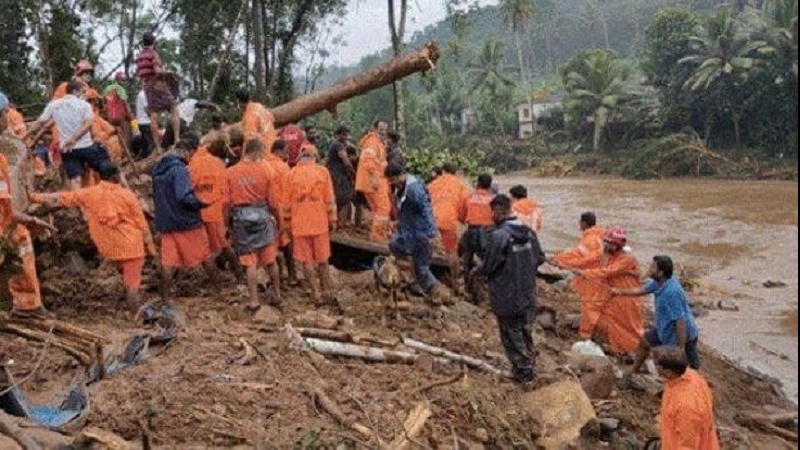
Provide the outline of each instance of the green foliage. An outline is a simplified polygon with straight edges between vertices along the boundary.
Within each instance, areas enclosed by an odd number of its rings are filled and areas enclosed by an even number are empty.
[[[437,168],[439,168],[447,162],[454,162],[458,165],[461,172],[466,176],[473,178],[484,173],[494,173],[493,169],[486,167],[482,165],[486,155],[483,151],[478,149],[455,151],[448,149],[437,150],[432,148],[420,148],[408,152],[406,160],[406,167],[408,171],[423,178],[427,183],[432,177],[432,172]]]
[[[613,51],[604,49],[588,51],[578,56],[566,64],[562,71],[565,87],[569,94],[568,109],[577,117],[590,117],[594,126],[593,151],[600,150],[604,135],[612,122],[618,119],[618,113],[623,106],[640,95],[640,88],[632,79],[633,69],[629,63],[621,58]]]

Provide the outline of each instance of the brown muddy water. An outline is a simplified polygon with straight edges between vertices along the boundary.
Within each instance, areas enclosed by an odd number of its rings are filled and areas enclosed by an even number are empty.
[[[604,226],[622,225],[629,230],[631,247],[643,266],[648,264],[654,254],[670,254],[676,262],[701,275],[701,289],[692,296],[701,301],[731,300],[737,304],[739,312],[715,311],[701,320],[703,342],[743,364],[776,377],[783,381],[786,394],[797,404],[798,394],[798,187],[797,182],[676,179],[652,181],[638,181],[604,178],[538,178],[522,174],[502,177],[498,180],[505,191],[514,184],[523,184],[544,209],[544,225],[541,237],[545,249],[553,250],[574,246],[578,238],[578,218],[583,211],[594,211]],[[785,287],[768,289],[762,285],[768,280],[786,283]]]

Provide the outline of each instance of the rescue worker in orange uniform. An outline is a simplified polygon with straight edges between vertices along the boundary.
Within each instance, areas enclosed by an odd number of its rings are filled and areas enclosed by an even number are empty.
[[[359,143],[361,154],[356,175],[356,191],[362,193],[365,197],[373,216],[373,220],[370,235],[370,240],[382,243],[388,242],[390,231],[390,218],[392,210],[389,181],[384,176],[386,165],[386,151],[385,142],[388,131],[388,123],[380,120],[373,125],[373,130],[363,137]]]
[[[294,263],[293,252],[292,234],[289,225],[283,216],[288,205],[288,200],[289,180],[291,169],[288,163],[289,157],[288,146],[282,139],[278,139],[273,145],[271,153],[266,156],[265,161],[274,174],[274,187],[276,191],[277,206],[278,210],[277,213],[281,214],[281,220],[279,221],[282,225],[279,231],[278,247],[282,256],[279,261],[287,270],[289,285],[297,285],[297,276]]]
[[[642,286],[638,271],[638,263],[634,255],[626,251],[627,239],[626,231],[619,227],[614,227],[603,235],[604,251],[598,268],[576,271],[577,275],[596,285],[596,289],[602,292],[601,301],[601,313],[594,334],[607,342],[611,351],[618,354],[635,354],[644,333],[643,302],[638,296],[612,296],[613,291],[635,289]]]
[[[134,315],[141,306],[140,288],[145,257],[145,252],[151,256],[157,253],[150,230],[137,196],[131,191],[119,185],[118,168],[111,163],[100,168],[101,182],[94,186],[74,191],[49,194],[31,194],[31,200],[38,203],[44,203],[56,206],[80,208],[86,218],[90,235],[101,256],[115,264],[122,277],[126,292],[127,305]]]
[[[475,256],[483,261],[488,243],[488,232],[494,225],[493,214],[491,206],[492,200],[496,197],[496,193],[492,190],[493,178],[486,173],[478,177],[476,190],[466,198],[463,209],[464,213],[463,221],[467,225],[467,229],[460,241],[459,250],[462,257],[465,273],[467,277],[475,265]],[[470,280],[466,280],[468,285]]]
[[[600,260],[604,248],[603,237],[605,230],[597,225],[597,219],[595,214],[590,211],[581,215],[579,224],[582,232],[582,236],[578,247],[562,252],[558,252],[549,262],[553,265],[566,270],[586,270],[599,268]],[[579,333],[582,339],[591,339],[598,321],[602,313],[602,299],[604,292],[601,286],[581,277],[574,277],[572,283],[573,290],[581,299],[581,321]]]
[[[87,59],[81,59],[76,65],[74,69],[74,74],[71,80],[77,81],[84,85],[87,90],[87,95],[93,91],[89,84],[91,83],[94,75],[94,68],[91,62]],[[60,99],[64,97],[68,94],[68,81],[63,82],[57,87],[52,96],[52,100]],[[99,95],[95,90],[95,94],[99,97]]]
[[[274,143],[278,138],[277,131],[274,124],[275,120],[274,115],[263,105],[251,99],[249,93],[244,90],[240,90],[235,93],[239,108],[242,112],[242,130],[244,134],[244,138],[246,142],[257,138],[262,144],[264,148],[264,152],[267,153],[271,150]]]
[[[272,305],[281,308],[280,272],[277,263],[277,244],[280,216],[277,211],[278,200],[274,182],[274,174],[264,162],[265,148],[260,139],[252,139],[246,142],[241,161],[227,170],[227,174],[231,223],[231,239],[240,263],[246,270],[247,286],[251,301],[248,309],[255,310],[260,309],[257,272],[258,267],[265,267],[271,279],[273,291]]]
[[[21,139],[25,138],[27,134],[27,127],[23,116],[16,108],[16,106],[11,98],[9,98],[9,104],[7,112],[8,129],[16,136]]]
[[[211,251],[214,259],[221,254],[239,281],[244,277],[238,261],[228,241],[226,221],[228,205],[228,189],[226,167],[222,160],[218,156],[226,152],[224,140],[217,139],[210,142],[208,147],[202,145],[195,149],[187,149],[184,156],[189,160],[187,167],[195,193],[199,200],[209,206],[200,211],[203,224],[207,234]]]
[[[528,191],[524,186],[518,185],[513,187],[510,191],[511,196],[513,201],[512,208],[513,215],[521,222],[530,228],[538,234],[540,234],[542,227],[542,215],[540,205],[534,200],[528,197]]]
[[[443,173],[428,185],[428,189],[431,199],[433,211],[441,238],[442,244],[447,257],[453,287],[453,291],[456,296],[460,295],[460,286],[461,279],[460,270],[461,262],[458,255],[459,226],[466,216],[465,208],[469,194],[466,184],[457,176],[458,166],[450,162],[443,165]]]
[[[287,184],[288,189],[284,214],[291,230],[294,249],[294,259],[302,264],[305,277],[310,286],[314,302],[319,306],[323,301],[333,301],[332,286],[328,261],[331,256],[330,234],[336,230],[338,215],[332,180],[327,168],[316,162],[316,148],[312,145],[307,145],[302,148],[298,164],[292,170]]]
[[[660,375],[666,380],[660,414],[661,450],[719,450],[720,446],[716,428],[713,404],[713,396],[710,386],[700,373],[690,367],[683,350],[677,347],[660,347],[655,349],[656,363]]]
[[[51,226],[38,219],[29,216],[15,209],[12,200],[12,188],[13,182],[5,155],[0,152],[0,234],[0,241],[10,241],[10,246],[2,245],[8,248],[15,249],[21,261],[21,273],[15,273],[9,278],[8,285],[12,302],[12,313],[19,315],[40,315],[45,313],[41,300],[39,283],[36,270],[34,249],[31,234],[27,226],[34,226],[47,229],[54,230]],[[4,94],[0,92],[0,134],[4,133],[8,126],[7,114],[9,102]],[[5,266],[15,262],[6,260],[12,257],[8,254],[0,254],[0,266]]]
[[[101,112],[102,101],[96,91],[92,90],[87,92],[86,101],[90,103],[92,107],[94,118],[90,133],[94,142],[106,148],[109,157],[115,164],[119,164],[122,159],[122,148],[117,133],[117,129],[109,122],[102,117]]]

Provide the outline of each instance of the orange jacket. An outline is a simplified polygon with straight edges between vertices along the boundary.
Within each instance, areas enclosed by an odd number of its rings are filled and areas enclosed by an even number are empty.
[[[99,111],[95,110],[94,118],[90,132],[93,140],[102,144],[107,149],[109,156],[113,161],[117,162],[122,159],[122,149],[116,133],[116,128],[110,123],[100,116]]]
[[[606,254],[601,257],[599,268],[581,271],[581,277],[587,279],[597,293],[593,300],[600,302],[601,313],[597,323],[596,333],[607,340],[612,351],[619,353],[635,353],[644,333],[643,302],[639,297],[611,297],[610,288],[630,290],[641,287],[641,282],[638,271],[638,262],[632,254],[625,252],[619,252],[615,254]]]
[[[449,174],[443,174],[428,185],[428,188],[431,199],[434,214],[439,230],[454,231],[458,229],[458,224],[463,221],[466,215],[466,202],[469,196],[468,190],[465,184],[457,176]]]
[[[312,161],[300,161],[290,174],[288,184],[287,203],[283,210],[286,221],[290,223],[292,235],[296,237],[313,236],[318,236],[329,232],[330,224],[337,222],[337,211],[333,186],[330,174],[327,168]]]
[[[488,190],[478,189],[466,198],[464,205],[465,215],[465,223],[470,226],[489,227],[494,225],[493,213],[490,204],[495,197],[495,194]]]
[[[27,132],[27,127],[25,123],[23,115],[19,111],[14,108],[9,108],[7,111],[7,117],[9,128],[18,138],[23,139]]]
[[[541,209],[538,203],[532,199],[526,198],[514,202],[512,206],[512,210],[514,214],[523,224],[529,227],[537,233],[540,233],[542,226],[542,218]]]
[[[382,187],[381,184],[385,178],[384,173],[386,165],[386,151],[385,146],[377,133],[373,131],[364,136],[359,143],[361,154],[356,175],[356,191],[364,193],[375,193],[380,191]]]
[[[216,223],[225,222],[225,210],[228,200],[228,182],[225,164],[205,147],[200,147],[191,158],[187,167],[197,196],[202,202],[211,205],[201,211],[202,221],[208,223]]]
[[[265,163],[270,167],[274,175],[274,187],[276,191],[276,197],[281,208],[283,207],[286,201],[286,197],[288,188],[289,177],[291,170],[288,164],[275,154],[269,154],[265,159]]]
[[[244,159],[235,165],[227,169],[226,175],[227,179],[229,201],[231,206],[239,206],[248,205],[260,202],[266,202],[272,211],[277,211],[278,204],[274,182],[274,175],[270,168],[262,161],[253,161]]]
[[[273,144],[277,139],[277,132],[274,125],[274,115],[266,108],[262,104],[250,101],[247,105],[244,111],[242,121],[242,129],[245,138],[245,142],[254,139],[259,139],[264,146],[265,153],[271,153]]]
[[[52,100],[60,99],[66,96],[67,92],[68,82],[62,82],[56,89],[53,94]],[[99,92],[92,88],[79,77],[73,77],[73,80],[78,81],[82,84],[87,87],[87,98],[100,98]]]
[[[135,194],[131,191],[117,184],[105,181],[101,181],[98,185],[75,191],[58,193],[58,202],[65,207],[79,207],[86,217],[91,238],[97,247],[100,255],[109,260],[116,261],[140,258],[144,256],[144,243],[143,232],[149,229],[140,204]]]
[[[707,382],[698,372],[690,368],[683,376],[677,379],[667,381],[662,400],[660,429],[661,427],[662,450],[716,450],[720,449],[714,417],[712,392]]]
[[[584,231],[580,243],[576,248],[562,252],[556,253],[554,257],[558,265],[567,269],[578,270],[593,269],[599,267],[599,262],[604,250],[603,237],[605,230],[597,225]],[[573,278],[573,289],[582,297],[587,288],[586,280],[580,277]]]
[[[8,164],[7,159],[4,154],[0,153],[0,231],[5,235],[9,226],[11,225],[13,217],[12,192],[12,182],[10,174],[10,170]]]

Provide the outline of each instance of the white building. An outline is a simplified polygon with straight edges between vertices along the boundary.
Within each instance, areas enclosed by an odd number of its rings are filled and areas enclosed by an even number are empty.
[[[518,120],[519,124],[518,139],[526,139],[532,137],[537,130],[537,119],[543,115],[547,111],[564,106],[563,102],[566,97],[565,93],[560,93],[548,97],[540,96],[531,97],[531,100],[518,104]]]

